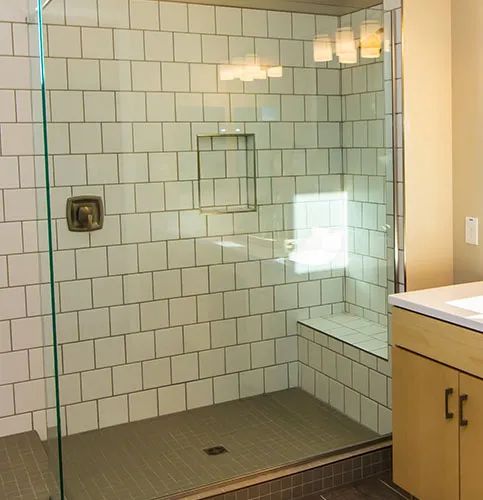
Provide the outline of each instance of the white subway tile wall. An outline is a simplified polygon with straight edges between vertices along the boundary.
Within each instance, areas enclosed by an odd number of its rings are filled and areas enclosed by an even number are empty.
[[[337,27],[338,18],[232,8],[134,0],[100,0],[88,4],[65,0],[65,10],[54,3],[45,10],[46,64],[57,306],[63,433],[74,433],[300,385],[327,400],[373,428],[374,413],[387,425],[388,415],[364,402],[357,411],[358,388],[353,386],[346,401],[343,390],[351,369],[345,361],[342,383],[335,375],[331,384],[305,372],[309,359],[329,371],[332,361],[298,351],[297,320],[343,311],[345,299],[362,315],[375,315],[384,322],[387,287],[384,280],[387,251],[381,225],[386,223],[383,69],[381,61],[342,70],[336,64],[313,63],[310,41],[317,30]],[[30,68],[37,70],[36,27],[25,25],[26,3],[9,0],[1,13],[0,137],[1,143],[0,172],[0,381],[0,435],[36,428],[45,439],[45,422],[53,422],[52,359],[43,165],[38,84]],[[258,167],[258,212],[201,216],[197,196],[196,135],[238,130],[256,135]],[[64,218],[66,197],[89,193],[104,197],[106,214],[104,230],[89,234],[68,232]],[[283,78],[256,82],[220,81],[219,65],[253,52],[267,65],[284,64]],[[347,256],[309,255],[294,240],[317,244],[321,235],[343,234],[347,217],[349,223]],[[375,377],[366,401],[382,405],[382,382]]]

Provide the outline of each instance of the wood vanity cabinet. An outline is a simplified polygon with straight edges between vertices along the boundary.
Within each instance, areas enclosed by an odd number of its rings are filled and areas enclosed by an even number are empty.
[[[483,334],[398,308],[393,308],[393,438],[394,482],[420,500],[483,500]]]

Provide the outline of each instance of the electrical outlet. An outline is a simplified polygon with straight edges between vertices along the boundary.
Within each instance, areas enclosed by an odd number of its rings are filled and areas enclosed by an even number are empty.
[[[479,245],[479,222],[478,218],[472,217],[466,217],[465,231],[466,237],[466,243],[472,245]]]

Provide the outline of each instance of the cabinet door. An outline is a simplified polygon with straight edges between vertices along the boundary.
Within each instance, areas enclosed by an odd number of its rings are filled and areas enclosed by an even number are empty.
[[[460,374],[460,395],[463,399],[461,404],[460,427],[460,459],[461,481],[461,500],[479,500],[483,498],[483,476],[482,461],[483,439],[483,380],[464,374]]]
[[[459,496],[459,454],[458,393],[459,375],[457,371],[417,355],[396,347],[393,351],[393,440],[394,482],[421,500],[457,500]]]

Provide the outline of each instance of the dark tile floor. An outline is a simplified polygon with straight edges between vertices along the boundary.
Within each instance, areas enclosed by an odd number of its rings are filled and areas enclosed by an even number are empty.
[[[319,496],[306,498],[306,500],[408,500],[412,497],[392,483],[390,474],[384,474],[382,476],[366,479],[357,483],[332,490]]]
[[[373,440],[377,435],[300,390],[294,389],[152,419],[67,437],[63,439],[66,496],[70,500],[148,500],[172,497],[183,492],[211,484],[222,483],[227,480],[250,475],[259,471],[290,464],[328,452]],[[53,475],[49,473],[48,456],[41,441],[34,431],[0,439],[0,500],[47,500],[55,487]],[[229,452],[216,456],[208,456],[203,449],[222,444]]]
[[[377,435],[300,390],[290,390],[227,403],[72,436],[64,438],[64,476],[68,500],[146,500],[171,497],[182,492],[252,474],[259,471],[294,463],[331,451],[373,440]],[[217,445],[223,445],[229,452],[216,456],[208,456],[203,449]]]
[[[49,500],[49,485],[52,479],[49,472],[47,455],[40,439],[36,432],[28,432],[0,438],[0,500]]]
[[[364,479],[376,477],[391,471],[391,453],[392,449],[389,445],[382,448],[340,460],[340,455],[332,457],[334,462],[325,464],[306,470],[237,490],[223,493],[209,498],[211,500],[321,500],[321,495],[343,486],[361,482]],[[186,500],[185,498],[177,497],[177,500]]]

